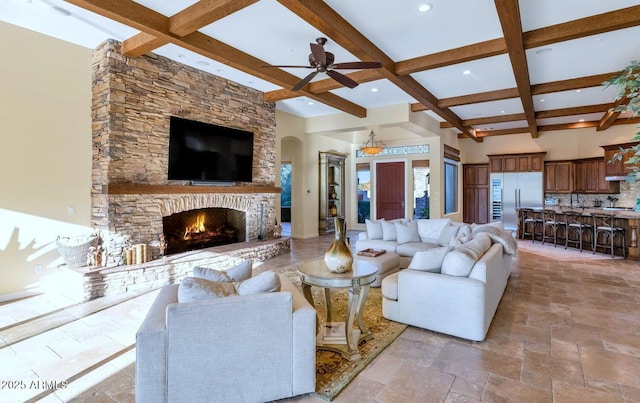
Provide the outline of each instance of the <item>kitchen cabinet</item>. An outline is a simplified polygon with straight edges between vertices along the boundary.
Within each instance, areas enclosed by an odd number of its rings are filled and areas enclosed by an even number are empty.
[[[490,173],[501,172],[542,172],[544,167],[544,158],[545,152],[539,153],[506,154],[492,155],[488,155],[489,159]]]
[[[580,193],[586,193],[615,194],[620,192],[619,182],[615,181],[605,181],[606,161],[601,157],[595,158],[574,160],[574,191]]]
[[[627,143],[612,145],[602,146],[604,150],[605,170],[605,176],[609,178],[609,180],[625,180],[628,173],[631,172],[630,165],[625,163],[634,155],[632,153],[626,153],[622,156],[622,160],[617,160],[611,163],[608,163],[614,155],[618,152],[620,148],[627,149],[637,144],[637,142],[630,142],[632,143]]]
[[[463,222],[483,224],[489,222],[489,164],[463,164]]]
[[[574,189],[574,165],[573,161],[548,161],[544,163],[545,181],[545,193],[571,193]]]
[[[335,152],[319,152],[319,230],[321,234],[331,233],[335,232],[334,217],[340,217],[344,218],[345,210],[345,162],[347,155]]]

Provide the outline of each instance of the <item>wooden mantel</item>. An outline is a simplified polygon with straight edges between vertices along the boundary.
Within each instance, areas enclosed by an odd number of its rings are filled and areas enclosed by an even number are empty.
[[[190,185],[155,185],[143,184],[121,183],[116,183],[103,187],[103,194],[113,195],[136,194],[197,194],[214,193],[237,194],[272,193],[281,193],[281,188],[274,186],[257,186],[253,185],[247,186],[212,186]]]

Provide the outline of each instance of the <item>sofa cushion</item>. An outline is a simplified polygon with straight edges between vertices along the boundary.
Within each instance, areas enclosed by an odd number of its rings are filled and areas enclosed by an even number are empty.
[[[455,276],[467,277],[473,268],[475,263],[491,246],[491,240],[487,234],[478,234],[478,236],[468,242],[458,246],[448,253],[447,253],[442,262],[441,273],[444,274]]]
[[[228,296],[237,295],[237,292],[234,283],[228,282],[209,281],[208,279],[193,277],[186,277],[181,282],[178,289],[178,302],[182,303],[203,300],[226,297]]]
[[[398,244],[402,244],[412,242],[420,242],[420,237],[418,233],[418,229],[416,221],[410,221],[406,223],[398,222],[394,223],[396,231]]]
[[[368,239],[382,239],[383,237],[382,225],[381,223],[385,219],[377,220],[372,220],[366,219],[365,221],[367,236]]]
[[[409,257],[413,257],[416,252],[440,247],[439,243],[423,242],[412,242],[408,243],[397,245],[396,252],[401,256]]]
[[[410,269],[438,273],[440,273],[443,260],[446,255],[450,251],[451,247],[447,246],[442,246],[440,247],[434,248],[427,250],[416,252],[408,268]]]
[[[245,280],[251,277],[252,273],[252,261],[249,259],[241,262],[223,270],[219,270],[203,267],[194,267],[193,272],[194,277],[206,279],[210,281],[231,282],[236,282]]]
[[[280,291],[281,285],[279,276],[271,271],[266,271],[264,272],[238,283],[236,287],[238,295],[246,295],[270,292],[276,292]]]
[[[439,242],[439,237],[441,232],[443,228],[451,223],[451,219],[447,218],[445,219],[420,219],[416,220],[418,225],[418,229],[419,235],[422,241]]]

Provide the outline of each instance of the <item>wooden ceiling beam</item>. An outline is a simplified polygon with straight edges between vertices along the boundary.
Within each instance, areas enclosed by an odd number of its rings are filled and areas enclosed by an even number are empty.
[[[640,5],[639,5],[600,14],[526,32],[523,36],[524,45],[528,49],[548,45],[554,43],[571,40],[636,26],[640,25]]]
[[[499,38],[492,40],[486,41],[453,49],[422,56],[402,61],[396,63],[396,68],[395,73],[398,75],[406,75],[422,71],[456,64],[479,59],[503,54],[507,52],[506,44],[504,38]]]
[[[189,7],[177,13],[168,20],[168,30],[173,36],[182,37],[248,6],[258,1],[256,0],[200,0]],[[138,57],[170,42],[167,39],[153,36],[143,31],[136,35],[123,41],[123,54],[130,57]]]
[[[534,106],[531,91],[531,87],[525,50],[523,41],[522,32],[521,19],[517,0],[494,0],[495,2],[507,47],[520,97],[532,137],[536,138],[538,137]]]
[[[168,32],[169,18],[130,0],[65,0],[70,3],[116,21],[133,27],[157,38],[166,40],[179,46],[254,76],[286,88],[293,87],[301,78],[279,69],[266,69],[259,67],[267,63],[215,39],[196,31],[183,37],[178,37]],[[366,117],[366,109],[331,93],[314,94],[303,89],[297,95],[305,96],[352,115],[359,117]]]
[[[567,91],[581,89],[585,88],[602,86],[605,81],[611,78],[618,73],[617,72],[607,73],[583,77],[546,83],[536,84],[532,86],[532,95],[539,95],[549,93]]]
[[[465,134],[478,141],[472,128],[463,126],[460,118],[447,108],[439,108],[438,99],[430,92],[409,76],[397,76],[395,62],[357,30],[342,17],[325,3],[315,0],[278,0],[282,5],[327,36],[361,60],[366,61],[379,61],[382,65],[380,71],[384,77],[423,104],[430,107],[432,111],[451,123]]]

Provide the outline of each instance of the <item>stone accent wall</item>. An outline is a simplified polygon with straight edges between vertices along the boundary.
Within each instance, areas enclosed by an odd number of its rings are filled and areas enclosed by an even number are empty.
[[[128,58],[120,53],[121,43],[110,39],[100,45],[93,53],[93,102],[92,223],[107,240],[110,266],[122,263],[121,251],[130,243],[157,244],[162,231],[162,216],[195,208],[222,207],[244,211],[247,215],[247,241],[258,238],[261,211],[264,218],[264,235],[267,240],[272,236],[275,226],[275,198],[279,195],[272,193],[235,194],[231,193],[203,194],[188,192],[184,194],[115,194],[109,192],[109,184],[175,185],[188,187],[187,181],[168,181],[167,175],[170,115],[254,132],[253,178],[251,183],[238,183],[238,186],[273,186],[275,182],[275,104],[264,101],[261,92],[153,54],[135,58]]]

